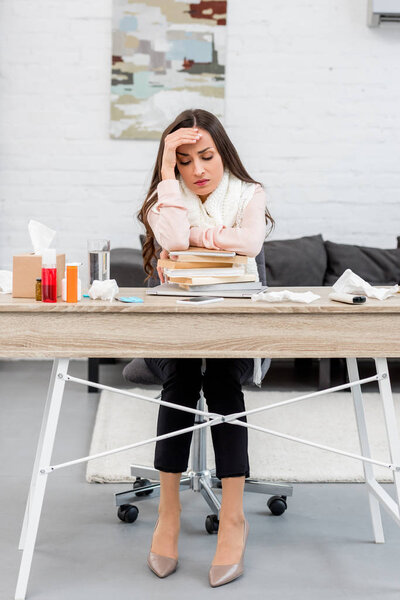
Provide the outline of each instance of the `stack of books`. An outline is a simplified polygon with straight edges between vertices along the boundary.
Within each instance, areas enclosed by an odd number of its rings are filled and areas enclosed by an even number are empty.
[[[215,251],[202,248],[191,247],[185,251],[171,251],[169,256],[175,259],[158,259],[157,267],[162,267],[166,283],[175,284],[180,288],[191,291],[204,291],[238,289],[245,289],[256,290],[261,288],[261,282],[256,281],[257,277],[253,274],[246,273],[247,257],[232,252],[221,250]]]

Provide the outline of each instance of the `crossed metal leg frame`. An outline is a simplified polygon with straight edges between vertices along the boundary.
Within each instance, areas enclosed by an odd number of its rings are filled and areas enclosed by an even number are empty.
[[[203,428],[223,423],[230,423],[336,453],[362,461],[368,494],[375,543],[384,543],[384,537],[380,509],[380,504],[394,520],[400,526],[400,440],[398,431],[387,363],[386,358],[375,358],[376,375],[359,380],[357,358],[346,358],[349,383],[329,388],[266,406],[227,415],[221,415],[198,408],[194,409],[185,407],[156,398],[152,398],[74,377],[68,374],[68,358],[54,360],[36,453],[19,545],[22,555],[15,595],[15,600],[25,599],[44,497],[48,475],[59,469],[130,449],[190,431],[194,431],[194,454],[197,458],[192,471],[182,478],[181,487],[199,488],[212,510],[219,509],[220,504],[212,489],[216,484],[215,478],[212,472],[207,472],[203,450],[198,451],[201,440],[198,436]],[[197,421],[193,426],[101,453],[54,465],[50,464],[66,381],[91,386],[193,413],[197,416]],[[239,420],[240,417],[245,416],[291,404],[309,398],[341,390],[351,388],[362,455],[351,453],[278,432]],[[377,380],[382,401],[390,458],[390,462],[379,461],[371,457],[367,428],[361,389],[360,385]],[[376,480],[373,470],[373,463],[393,470],[394,500]],[[247,487],[249,491],[266,491],[274,493],[277,488],[275,483],[272,488],[249,481]]]

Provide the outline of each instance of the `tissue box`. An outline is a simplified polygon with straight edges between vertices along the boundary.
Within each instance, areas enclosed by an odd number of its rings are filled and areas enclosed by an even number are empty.
[[[42,261],[42,256],[30,253],[13,256],[13,282],[12,297],[35,298],[35,290],[36,278],[41,277]],[[65,254],[57,254],[56,260],[57,272],[57,296],[61,296],[62,288],[62,282],[65,272]]]

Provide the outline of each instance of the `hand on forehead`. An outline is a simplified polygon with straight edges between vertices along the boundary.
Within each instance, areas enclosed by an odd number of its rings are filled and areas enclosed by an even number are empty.
[[[190,155],[204,151],[211,148],[215,150],[214,142],[209,132],[203,129],[199,128],[195,128],[198,132],[200,137],[195,143],[191,143],[183,144],[177,148],[177,154],[181,153],[182,154]]]

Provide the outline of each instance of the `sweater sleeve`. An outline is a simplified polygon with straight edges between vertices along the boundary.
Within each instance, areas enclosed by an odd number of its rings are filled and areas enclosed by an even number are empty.
[[[240,228],[218,226],[209,228],[191,227],[189,241],[191,246],[203,247],[216,250],[219,249],[234,251],[240,254],[252,257],[257,256],[261,250],[267,233],[267,227],[265,218],[266,200],[265,192],[261,186],[258,185],[252,198],[248,203],[243,215],[241,226]]]
[[[160,182],[157,187],[158,201],[148,212],[148,221],[156,239],[162,248],[168,251],[177,250],[186,250],[189,246],[189,240],[190,226],[187,213],[187,208],[182,200],[179,188],[179,182],[174,179],[168,179]]]

